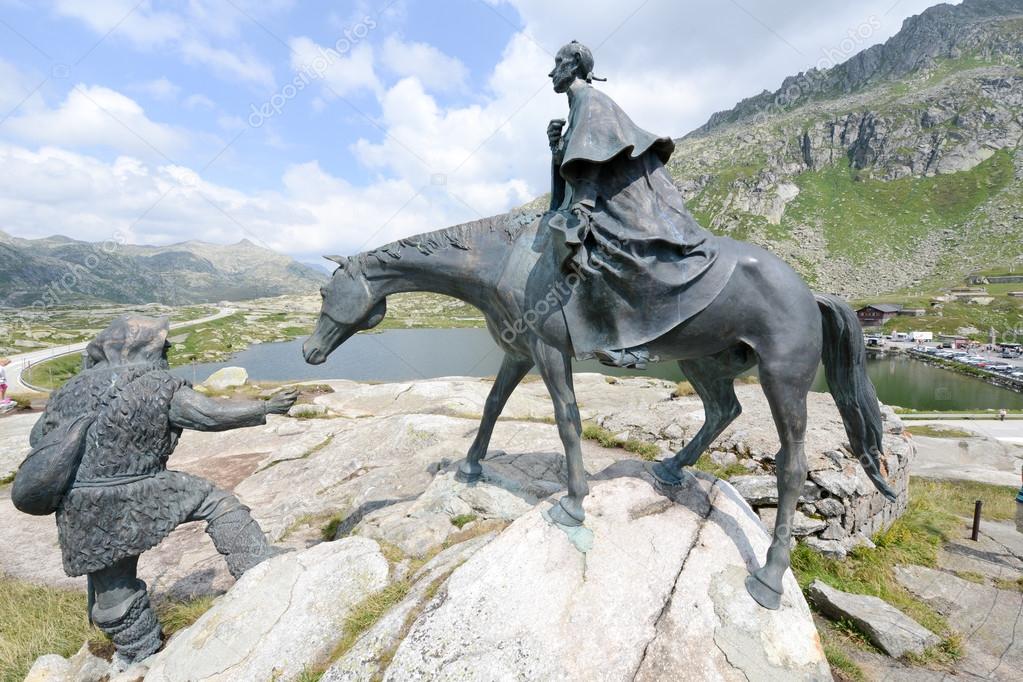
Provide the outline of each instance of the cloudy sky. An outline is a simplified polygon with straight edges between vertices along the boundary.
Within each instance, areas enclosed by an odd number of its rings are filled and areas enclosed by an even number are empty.
[[[558,46],[574,38],[593,48],[602,85],[643,128],[677,137],[700,125],[713,113],[811,66],[830,66],[896,33],[905,19],[936,3],[931,0],[592,0],[586,3],[545,0],[377,0],[329,2],[286,0],[0,0],[0,229],[21,238],[61,234],[98,242],[119,233],[135,243],[164,244],[195,239],[229,244],[245,238],[309,261],[323,253],[353,253],[404,236],[507,210],[545,192],[550,172],[545,130],[548,119],[565,116],[568,103],[551,91],[546,76]]]

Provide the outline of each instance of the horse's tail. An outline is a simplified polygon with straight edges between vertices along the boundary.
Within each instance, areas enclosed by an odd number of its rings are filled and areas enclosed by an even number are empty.
[[[860,324],[854,312],[843,300],[830,295],[814,294],[823,320],[823,362],[829,389],[837,404],[852,449],[875,487],[888,499],[894,501],[896,496],[880,471],[881,464],[883,429],[881,412],[874,387],[866,372],[866,351]]]

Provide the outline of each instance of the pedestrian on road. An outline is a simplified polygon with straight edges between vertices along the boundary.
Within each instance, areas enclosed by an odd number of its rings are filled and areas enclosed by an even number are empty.
[[[5,404],[9,402],[5,395],[8,387],[7,383],[6,366],[10,364],[10,360],[5,357],[0,359],[0,404]]]
[[[999,410],[999,420],[1004,422],[1007,414],[1007,409],[1003,408]]]

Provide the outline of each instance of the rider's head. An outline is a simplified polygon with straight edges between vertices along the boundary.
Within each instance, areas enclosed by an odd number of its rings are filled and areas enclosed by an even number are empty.
[[[594,59],[591,52],[587,47],[576,41],[573,41],[560,49],[555,58],[555,67],[549,74],[556,92],[562,93],[567,91],[572,82],[578,78],[589,82],[593,80]]]

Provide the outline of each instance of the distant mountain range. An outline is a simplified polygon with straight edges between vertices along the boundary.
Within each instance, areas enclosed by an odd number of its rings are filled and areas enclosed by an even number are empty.
[[[314,292],[328,278],[325,273],[286,256],[244,240],[233,245],[218,245],[195,241],[160,247],[119,244],[95,244],[57,236],[32,240],[16,238],[0,231],[0,306],[15,307],[97,303],[121,303],[130,304],[156,302],[171,305],[181,305]]]

